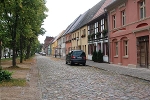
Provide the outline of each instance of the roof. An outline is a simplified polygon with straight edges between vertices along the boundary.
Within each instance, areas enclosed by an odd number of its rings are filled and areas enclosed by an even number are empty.
[[[76,27],[73,31],[74,31],[82,27],[88,23],[94,16],[104,3],[105,1],[106,0],[102,0],[90,9],[88,10],[84,18],[83,19]]]
[[[52,43],[54,43],[61,35],[62,37],[62,35],[64,32],[64,30],[57,35]]]
[[[63,34],[64,34],[65,30],[64,30],[58,35],[60,36],[56,39],[60,39]]]
[[[44,46],[43,44],[44,48],[48,46],[50,42],[55,38],[53,37],[46,36],[45,40],[44,41]]]
[[[67,32],[71,29],[74,24],[78,19],[81,15],[79,15],[71,24],[67,27],[63,35],[64,35],[70,32]]]
[[[46,36],[45,40],[43,41],[45,42],[50,41],[54,38],[52,37]]]
[[[55,35],[53,42],[51,43],[53,43],[57,40],[58,34],[56,37]]]
[[[102,5],[98,11],[90,21],[91,21],[97,18],[103,14],[105,13],[104,8],[113,2],[115,0],[105,0],[104,4]]]
[[[74,32],[73,31],[80,23],[85,17],[88,12],[89,11],[87,11],[83,13],[74,24],[71,28],[68,33]]]
[[[111,10],[115,7],[117,6],[115,5],[125,2],[127,2],[127,0],[112,0],[112,2],[106,7],[104,8],[109,11],[110,10]]]

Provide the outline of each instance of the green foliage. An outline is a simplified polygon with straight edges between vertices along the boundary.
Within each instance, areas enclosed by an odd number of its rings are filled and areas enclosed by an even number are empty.
[[[0,3],[0,15],[1,13],[0,20],[0,39],[3,43],[3,47],[7,47],[8,48],[13,49],[13,66],[17,66],[15,64],[16,53],[17,51],[21,51],[22,55],[21,56],[27,52],[29,53],[27,54],[31,56],[37,48],[35,44],[36,43],[37,45],[38,36],[40,35],[44,35],[46,31],[45,30],[45,29],[41,27],[44,21],[44,19],[48,16],[44,13],[48,11],[48,10],[45,5],[45,0],[2,0]],[[32,54],[28,54],[30,53],[32,53]]]
[[[95,38],[95,34],[94,32],[91,36],[92,40],[93,39]]]
[[[6,81],[11,79],[12,77],[11,78],[12,73],[6,70],[0,70],[0,82],[3,81],[5,81],[6,79]]]
[[[102,63],[103,61],[103,52],[102,54],[101,50],[97,51],[99,52],[95,51],[93,52],[92,61],[97,62],[98,62]]]
[[[99,31],[98,33],[97,31],[96,36],[99,37],[101,33]]]
[[[92,59],[95,63],[97,60],[97,52],[95,50],[93,53]]]
[[[103,54],[100,49],[97,54],[97,61],[101,63],[102,61],[103,63]]]
[[[26,86],[27,84],[26,79],[13,79],[6,81],[7,80],[0,82],[0,87],[5,87],[18,86]]]
[[[108,31],[106,30],[108,29],[104,29],[102,32],[102,33],[104,36],[105,37]]]
[[[88,35],[88,39],[90,40],[91,39],[91,35]]]

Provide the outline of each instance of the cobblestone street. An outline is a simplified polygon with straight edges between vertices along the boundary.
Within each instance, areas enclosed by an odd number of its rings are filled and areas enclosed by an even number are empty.
[[[40,80],[39,81],[39,87],[41,88],[42,94],[42,99],[45,100],[150,100],[150,82],[140,79],[127,76],[125,76],[110,72],[104,70],[100,70],[100,69],[95,67],[85,66],[80,65],[80,66],[75,65],[75,66],[66,65],[64,60],[59,59],[51,57],[41,56],[37,56],[37,66],[39,69]]]

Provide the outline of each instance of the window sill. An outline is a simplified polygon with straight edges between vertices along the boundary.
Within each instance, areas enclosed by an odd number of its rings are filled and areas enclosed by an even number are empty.
[[[117,55],[115,56],[114,57],[114,58],[118,58],[118,55]]]
[[[128,55],[124,56],[122,57],[126,59],[128,58]]]

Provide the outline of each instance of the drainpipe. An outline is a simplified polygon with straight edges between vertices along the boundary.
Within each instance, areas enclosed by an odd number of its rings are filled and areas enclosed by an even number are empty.
[[[109,52],[108,59],[108,63],[110,63],[111,56],[110,58],[111,54],[110,41],[110,30],[109,32],[110,26],[109,28],[110,23],[108,22],[110,22],[109,17],[109,15],[107,11],[105,11],[107,15],[107,21],[108,25],[107,23],[108,29],[107,28],[108,32],[107,35],[108,33],[108,42]],[[106,10],[106,9],[105,8],[105,10]]]

